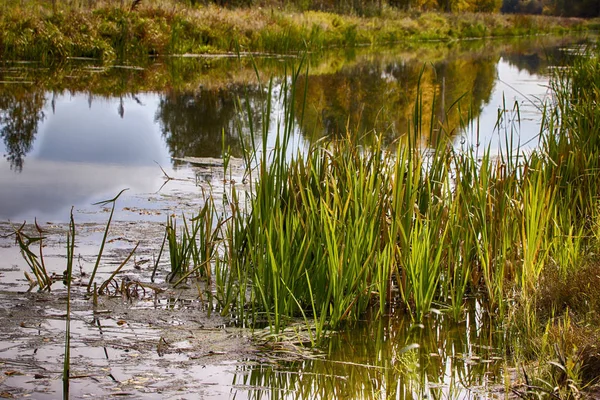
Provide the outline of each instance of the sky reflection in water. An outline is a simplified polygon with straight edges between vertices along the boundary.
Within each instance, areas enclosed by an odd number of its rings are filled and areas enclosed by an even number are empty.
[[[58,90],[32,85],[24,86],[12,93],[7,85],[0,89],[5,91],[0,103],[0,129],[4,159],[0,164],[0,220],[29,221],[36,217],[41,221],[67,221],[70,207],[90,208],[91,203],[111,198],[124,188],[131,188],[126,196],[157,192],[165,180],[157,162],[171,174],[174,165],[171,157],[221,157],[223,135],[235,156],[239,156],[236,99],[241,97],[259,122],[261,90],[243,73],[226,64],[226,71],[234,73],[233,82],[218,82],[208,75],[204,82],[181,90],[169,88],[161,92],[124,86],[118,95],[107,95],[102,88],[89,88],[89,95],[80,87],[70,89],[66,83]],[[470,106],[474,118],[471,131],[455,138],[457,146],[490,146],[493,153],[505,146],[505,134],[519,130],[512,145],[536,146],[540,125],[540,109],[549,96],[547,60],[542,49],[522,53],[501,51],[490,55],[479,52],[449,53],[446,60],[430,62],[421,85],[426,102],[428,94],[437,91],[436,103],[424,106],[424,114],[441,111],[469,91],[470,103],[446,119],[454,134],[460,130],[459,121]],[[296,141],[303,147],[316,128],[316,136],[339,134],[348,126],[359,130],[375,128],[393,138],[402,132],[411,116],[418,76],[425,62],[416,55],[413,61],[389,51],[381,56],[356,56],[332,71],[328,60],[312,62],[307,91],[308,108],[298,129]],[[507,112],[500,125],[496,127],[499,111],[506,107]],[[22,119],[6,134],[6,126],[20,115]],[[226,74],[216,67],[198,74]],[[130,76],[126,81],[149,79],[143,76]],[[34,115],[28,119],[21,116],[28,111]],[[520,113],[513,111],[516,102]],[[30,130],[23,135],[18,129]],[[297,104],[303,94],[299,91]],[[281,113],[281,106],[273,107]]]
[[[133,193],[155,192],[163,182],[162,173],[156,163],[167,166],[171,163],[168,150],[161,136],[159,128],[154,122],[158,94],[141,95],[142,105],[129,98],[124,100],[125,113],[121,119],[118,112],[120,102],[119,98],[95,99],[88,106],[88,96],[84,94],[66,95],[56,99],[53,113],[50,103],[52,95],[48,94],[44,111],[45,119],[41,122],[31,153],[27,155],[22,172],[13,171],[5,161],[0,169],[0,219],[18,221],[36,217],[41,220],[52,219],[66,220],[71,205],[82,206],[113,197],[123,188],[130,188]]]

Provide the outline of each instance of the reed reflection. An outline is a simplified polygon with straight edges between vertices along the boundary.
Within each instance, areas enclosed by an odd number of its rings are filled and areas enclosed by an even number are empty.
[[[345,329],[330,338],[324,348],[324,356],[305,356],[301,361],[286,361],[287,355],[281,352],[282,360],[278,360],[274,366],[242,367],[232,384],[248,388],[250,399],[319,399],[342,398],[366,399],[383,398],[407,399],[440,398],[446,399],[478,397],[497,389],[494,382],[502,382],[502,364],[505,356],[502,333],[488,320],[490,316],[478,315],[474,300],[466,318],[457,324],[442,316],[432,316],[422,325],[411,324],[410,319],[401,315],[391,316],[381,319],[369,318],[353,328]]]

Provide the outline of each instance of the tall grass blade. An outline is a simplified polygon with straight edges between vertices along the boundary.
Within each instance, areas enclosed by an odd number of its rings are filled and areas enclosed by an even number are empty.
[[[124,192],[129,189],[122,189],[114,198],[96,203],[93,204],[102,206],[113,203],[112,204],[111,212],[107,223],[98,253],[97,257],[96,262],[92,271],[89,282],[87,286],[87,292],[89,293],[92,287],[98,267],[99,267],[105,244],[107,239],[110,226],[114,212],[117,200],[121,195]]]
[[[67,293],[65,339],[65,348],[63,366],[63,399],[69,399],[70,375],[70,324],[71,320],[70,316],[71,308],[71,292],[72,274],[74,257],[75,243],[75,224],[73,214],[73,209],[71,209],[70,218],[69,231],[67,235],[67,268],[65,272],[65,280],[67,287]]]

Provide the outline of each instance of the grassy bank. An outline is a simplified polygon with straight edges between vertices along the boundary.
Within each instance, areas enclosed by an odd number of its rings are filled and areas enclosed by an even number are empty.
[[[239,51],[287,53],[306,50],[315,51],[335,47],[352,47],[366,45],[378,45],[403,41],[444,40],[483,37],[500,37],[563,32],[588,29],[592,22],[582,20],[536,16],[467,13],[451,14],[412,12],[408,13],[386,8],[379,17],[366,18],[322,12],[296,12],[264,7],[228,9],[215,6],[189,7],[170,1],[143,1],[133,10],[100,4],[89,8],[79,7],[59,7],[54,12],[47,3],[27,2],[24,6],[5,4],[0,9],[0,58],[11,59],[44,60],[72,57],[91,57],[106,60],[132,61],[149,56],[194,53],[218,53]]]

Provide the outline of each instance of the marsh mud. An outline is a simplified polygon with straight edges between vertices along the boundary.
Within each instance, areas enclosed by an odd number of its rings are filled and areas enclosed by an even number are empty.
[[[204,167],[196,165],[182,169],[174,176],[166,177],[161,192],[124,196],[117,205],[96,282],[103,283],[139,241],[135,255],[115,278],[115,282],[137,282],[141,283],[125,295],[109,288],[108,295],[94,297],[87,292],[86,285],[99,251],[110,209],[92,205],[74,211],[76,230],[76,251],[71,306],[71,395],[77,398],[122,396],[150,398],[227,397],[239,391],[244,392],[244,384],[235,384],[235,377],[243,370],[261,361],[263,357],[251,340],[249,331],[234,326],[199,298],[197,289],[186,286],[176,289],[166,283],[168,255],[162,258],[153,277],[155,263],[165,230],[165,220],[168,215],[193,215],[202,204],[202,191],[225,179],[213,162],[204,162]],[[66,264],[66,245],[67,223],[39,223],[44,238],[42,250],[46,268],[56,279],[50,291],[38,292],[24,275],[28,268],[14,239],[14,229],[20,228],[20,223],[2,223],[0,247],[0,361],[0,396],[4,398],[61,398],[67,303],[66,287],[61,280]],[[40,234],[31,222],[22,228],[33,236]],[[242,165],[234,160],[229,166],[237,172]],[[80,218],[89,222],[77,223]]]
[[[145,301],[125,302],[120,299],[104,299],[93,309],[85,299],[74,301],[71,318],[71,370],[70,393],[74,398],[126,396],[137,398],[185,398],[187,394],[196,397],[222,397],[242,389],[232,383],[238,368],[255,363],[259,358],[248,337],[248,333],[236,328],[228,327],[225,321],[217,317],[207,318],[205,310],[193,301],[175,297]],[[3,322],[0,361],[3,374],[0,385],[2,397],[60,398],[62,394],[62,363],[65,346],[65,297],[57,293],[9,295],[3,293],[0,314]],[[182,293],[170,293],[180,297]]]

